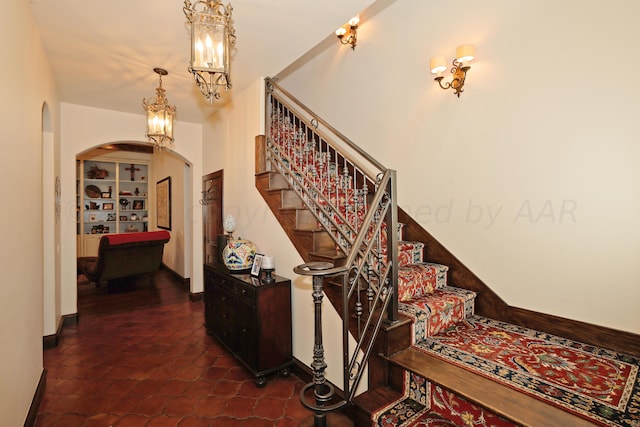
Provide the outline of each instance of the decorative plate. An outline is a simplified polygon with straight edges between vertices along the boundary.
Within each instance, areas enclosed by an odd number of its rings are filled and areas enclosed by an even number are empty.
[[[94,185],[90,185],[86,186],[85,191],[86,195],[91,198],[100,198],[101,196],[101,189]]]

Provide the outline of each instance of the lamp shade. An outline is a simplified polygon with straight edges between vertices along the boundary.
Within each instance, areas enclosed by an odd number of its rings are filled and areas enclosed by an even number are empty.
[[[447,68],[446,57],[442,56],[431,57],[429,69],[430,67],[430,72],[434,74],[438,74],[444,72]]]
[[[459,62],[466,63],[472,61],[475,57],[475,45],[471,44],[464,44],[466,45],[461,45],[457,47],[456,54],[456,60]]]

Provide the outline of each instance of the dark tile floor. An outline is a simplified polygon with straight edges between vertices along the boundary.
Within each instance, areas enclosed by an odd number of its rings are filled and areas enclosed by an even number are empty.
[[[84,302],[79,298],[79,324],[64,327],[57,347],[44,352],[44,365],[47,370],[47,386],[35,426],[87,427],[96,426],[154,427],[159,426],[293,426],[310,417],[310,412],[303,407],[298,396],[304,383],[292,374],[287,378],[272,376],[264,388],[257,388],[250,373],[210,336],[205,333],[203,302],[190,302],[187,297],[177,298],[173,295],[165,305],[161,299],[167,283],[160,283],[159,290],[141,286],[129,291],[131,297],[151,301],[150,308],[140,304],[133,310],[121,311],[114,305],[112,314],[104,310],[83,312],[82,307],[97,305],[93,299],[102,297],[105,304],[123,298],[120,292],[89,295]],[[84,295],[93,293],[90,289],[84,289]]]

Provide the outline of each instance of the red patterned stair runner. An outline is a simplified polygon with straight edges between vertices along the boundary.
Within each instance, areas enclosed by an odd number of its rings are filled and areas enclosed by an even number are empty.
[[[399,262],[398,277],[399,309],[406,315],[413,319],[412,330],[412,343],[421,342],[443,330],[452,326],[474,314],[474,305],[475,293],[464,289],[447,286],[447,266],[434,263],[424,262],[424,243],[403,241],[403,226],[398,229],[398,252]],[[470,425],[506,427],[514,425],[484,409],[472,404],[464,399],[433,384],[416,374],[405,371],[404,392],[402,397],[372,414],[373,426],[466,426]],[[382,230],[382,247],[386,249],[386,229]],[[386,250],[382,254],[386,259]]]
[[[413,373],[405,372],[404,384],[405,394],[403,398],[384,407],[372,414],[373,426],[433,427],[465,427],[469,426],[488,427],[512,427],[516,425],[492,413],[436,385]]]

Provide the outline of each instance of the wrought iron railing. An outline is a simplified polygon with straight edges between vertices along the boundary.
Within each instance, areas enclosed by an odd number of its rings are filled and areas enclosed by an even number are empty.
[[[313,276],[314,288],[313,298],[316,305],[316,339],[313,364],[314,380],[302,392],[303,403],[319,417],[351,401],[365,371],[365,366],[383,321],[394,322],[398,319],[397,288],[397,215],[395,171],[386,168],[316,115],[273,81],[266,79],[266,156],[268,167],[282,174],[323,228],[333,237],[337,250],[345,254],[344,262],[338,266],[326,263],[306,263],[294,269],[299,274]],[[343,354],[343,401],[330,404],[332,392],[324,380],[324,351],[322,344],[319,305],[322,299],[322,288],[328,278],[342,286]],[[314,388],[315,404],[306,403],[303,395],[310,387]],[[354,337],[355,345],[350,349],[349,336]]]

